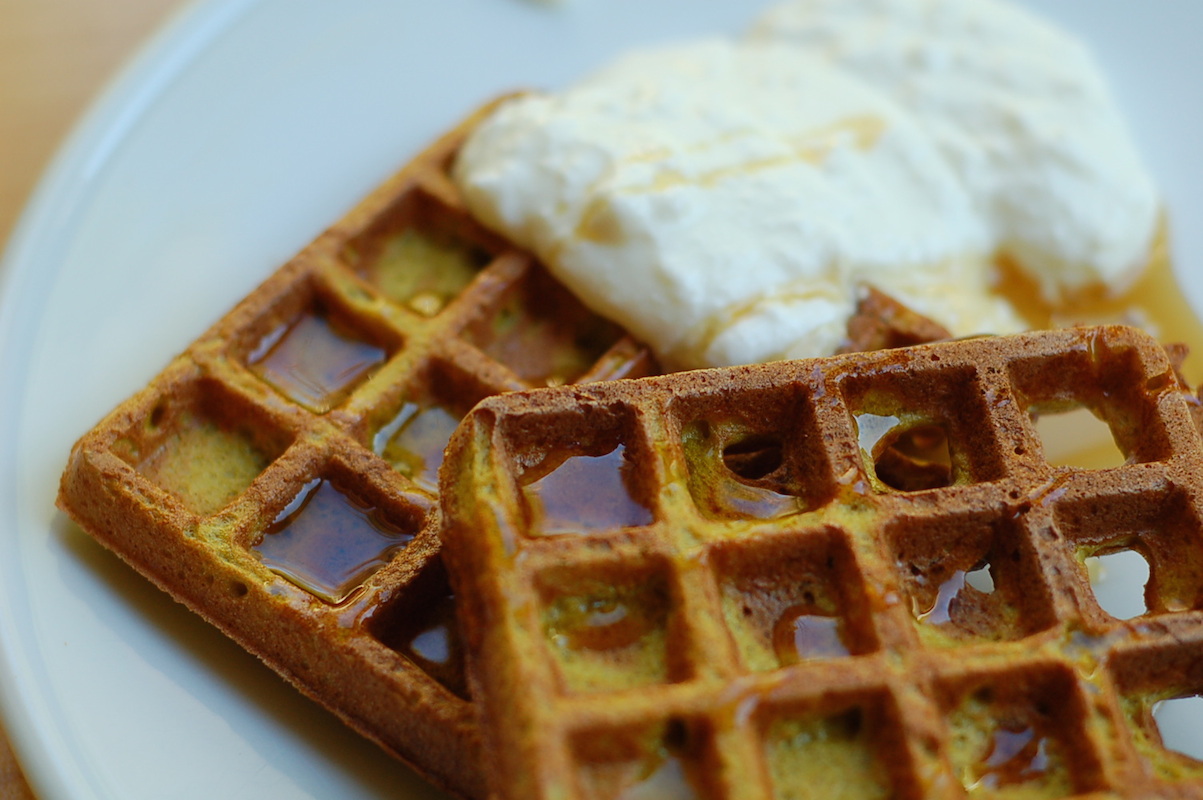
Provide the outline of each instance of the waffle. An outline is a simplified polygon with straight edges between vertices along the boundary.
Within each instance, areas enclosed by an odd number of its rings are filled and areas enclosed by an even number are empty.
[[[457,594],[472,694],[477,699],[493,788],[499,798],[922,798],[1203,797],[1203,764],[1164,748],[1150,710],[1158,701],[1203,693],[1203,447],[1191,414],[1199,399],[1184,385],[1166,352],[1144,333],[1117,325],[970,339],[901,349],[511,394],[485,399],[452,437],[442,469],[443,555]],[[1126,461],[1105,470],[1050,464],[1032,418],[1087,407],[1108,425]],[[1095,598],[1087,558],[1131,549],[1151,565],[1143,615],[1116,619]]]
[[[446,172],[458,145],[486,107],[437,142],[293,258],[75,445],[62,481],[58,504],[87,531],[176,598],[213,623],[346,722],[454,794],[483,797],[475,719],[464,685],[453,609],[431,518],[443,445],[461,416],[485,395],[543,385],[638,375],[657,370],[648,352],[607,321],[590,313],[526,254],[471,221]]]
[[[450,792],[483,797],[475,719],[463,674],[454,600],[437,550],[437,472],[445,443],[461,417],[483,396],[535,387],[642,376],[660,371],[650,352],[608,321],[589,311],[530,256],[470,218],[448,172],[464,136],[494,107],[489,103],[461,122],[293,258],[75,445],[62,480],[58,504],[90,534],[355,728]],[[946,336],[946,331],[879,292],[867,288],[849,328],[848,348],[865,349]],[[353,543],[332,540],[329,530],[341,531]]]

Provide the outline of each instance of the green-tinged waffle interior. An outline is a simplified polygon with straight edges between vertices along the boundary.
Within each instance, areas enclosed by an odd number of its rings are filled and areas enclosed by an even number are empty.
[[[1194,554],[1203,549],[1203,448],[1195,419],[1198,403],[1159,344],[1131,328],[1071,329],[565,389],[510,394],[481,402],[452,440],[443,474],[444,556],[460,599],[471,686],[481,706],[484,739],[500,797],[931,798],[1203,797],[1203,764],[1163,744],[1151,710],[1158,701],[1203,693],[1203,573]],[[1125,460],[1109,470],[1061,466],[1046,459],[1033,416],[1069,406],[1084,406],[1107,424]],[[1139,550],[1151,567],[1144,614],[1121,620],[1104,611],[1093,593],[1087,558],[1120,550]],[[532,489],[590,458],[589,479],[565,479],[566,491],[607,499],[580,503],[578,520],[559,510],[553,527]]]

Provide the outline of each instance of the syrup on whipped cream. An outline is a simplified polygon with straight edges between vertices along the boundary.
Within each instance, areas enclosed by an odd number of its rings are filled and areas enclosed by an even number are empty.
[[[1020,268],[1051,303],[1101,285],[1122,291],[1139,272],[1153,243],[1160,208],[1156,194],[1094,64],[1079,43],[1026,13],[996,0],[796,0],[766,11],[742,40],[715,39],[632,53],[562,93],[518,97],[502,106],[468,138],[454,171],[474,215],[534,252],[580,297],[651,345],[667,365],[683,369],[828,354],[840,346],[861,285],[872,284],[961,335],[1012,332],[1026,327],[1017,312],[992,288],[1002,258]]]

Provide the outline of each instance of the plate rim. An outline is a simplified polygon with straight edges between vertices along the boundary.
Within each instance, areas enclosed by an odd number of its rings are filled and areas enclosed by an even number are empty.
[[[101,774],[81,754],[66,746],[60,719],[45,711],[45,687],[31,682],[33,654],[15,644],[27,640],[19,633],[29,622],[24,572],[21,568],[19,525],[8,531],[15,509],[17,432],[25,404],[22,390],[29,371],[29,358],[19,345],[45,308],[45,289],[54,274],[38,271],[56,263],[67,238],[54,236],[56,230],[70,229],[87,206],[107,165],[149,111],[195,61],[264,0],[190,0],[173,10],[130,54],[78,116],[30,193],[0,257],[0,369],[8,380],[0,393],[0,412],[4,420],[0,433],[0,505],[10,517],[0,522],[5,558],[0,564],[5,587],[0,590],[0,719],[27,783],[37,796],[80,799],[113,797]]]

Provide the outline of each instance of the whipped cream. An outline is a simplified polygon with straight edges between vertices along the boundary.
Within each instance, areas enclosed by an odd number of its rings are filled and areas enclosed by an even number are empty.
[[[793,0],[770,9],[754,22],[748,36],[752,41],[789,42],[829,60],[903,104],[916,115],[974,199],[998,249],[1040,286],[1045,299],[1054,305],[1083,290],[1106,286],[1117,292],[1129,287],[1145,264],[1161,211],[1158,192],[1142,161],[1099,68],[1084,44],[1029,12],[999,0]]]
[[[1053,66],[1013,73],[990,43],[1029,33],[1039,47],[1064,37],[1037,23],[1012,23],[1015,11],[986,0],[808,0],[776,8],[757,21],[746,41],[707,40],[630,54],[561,94],[523,96],[503,105],[471,135],[456,163],[455,176],[475,216],[538,254],[560,279],[595,309],[624,325],[674,367],[712,366],[827,354],[839,348],[861,284],[872,284],[959,334],[1017,331],[1024,326],[1015,311],[991,290],[996,260],[1003,253],[1029,271],[1050,298],[1098,282],[1121,283],[1148,252],[1157,216],[1156,197],[1087,58],[1074,55],[1086,75]],[[1039,113],[1064,101],[1104,109],[1077,112],[1071,129],[1063,115]],[[909,83],[892,72],[914,59],[921,68]],[[1073,144],[1105,121],[1110,128],[1088,144]],[[1118,229],[1141,227],[1128,244]],[[942,25],[927,19],[939,9]]]

